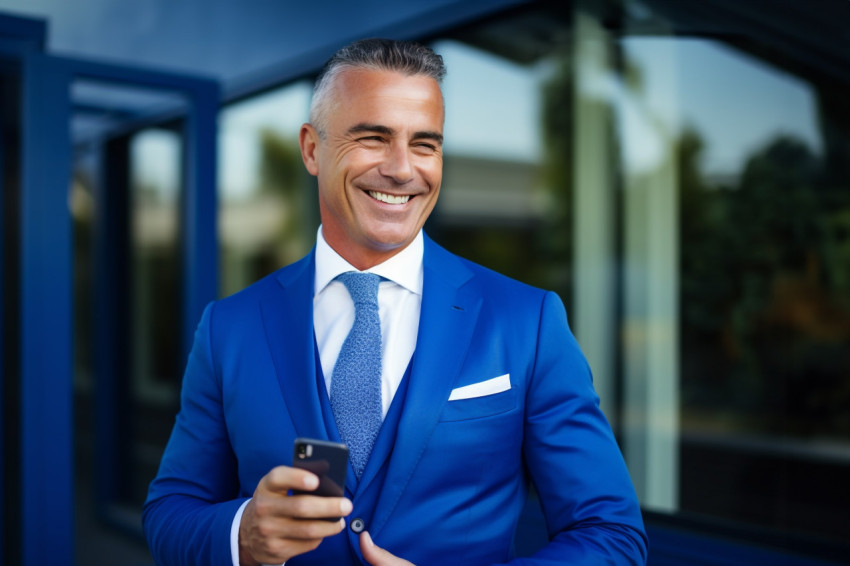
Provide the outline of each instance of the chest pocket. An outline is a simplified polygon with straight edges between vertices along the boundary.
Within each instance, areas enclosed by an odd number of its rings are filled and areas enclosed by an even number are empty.
[[[486,418],[511,411],[517,406],[517,390],[513,388],[506,391],[479,397],[447,401],[440,416],[440,422],[446,422]]]

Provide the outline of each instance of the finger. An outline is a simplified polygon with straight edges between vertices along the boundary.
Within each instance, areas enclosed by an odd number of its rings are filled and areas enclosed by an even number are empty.
[[[314,474],[308,471],[287,466],[276,466],[262,478],[259,486],[270,492],[285,494],[290,490],[314,491],[319,486],[319,478]]]
[[[263,523],[264,533],[271,539],[275,539],[310,542],[320,540],[337,534],[345,528],[345,522],[343,518],[336,521],[329,521],[321,519],[304,520],[288,518],[279,518],[275,520],[268,520]]]
[[[241,520],[239,537],[240,553],[244,550],[255,560],[262,563],[277,564],[285,562],[293,556],[312,550],[318,546],[324,538],[336,535],[346,527],[343,519],[334,522],[323,520],[303,520],[266,513],[255,513],[256,504],[253,500],[246,508]],[[278,501],[289,498],[274,497],[265,499]]]
[[[324,497],[309,495],[294,495],[279,501],[280,511],[282,515],[302,520],[336,518],[348,516],[353,510],[352,502],[346,498]]]
[[[346,498],[336,498],[307,495],[282,495],[276,492],[271,493],[262,492],[258,489],[245,511],[250,510],[251,514],[259,518],[278,519],[289,519],[301,521],[306,521],[323,519],[326,524],[328,519],[335,520],[349,515],[353,509],[352,502]]]

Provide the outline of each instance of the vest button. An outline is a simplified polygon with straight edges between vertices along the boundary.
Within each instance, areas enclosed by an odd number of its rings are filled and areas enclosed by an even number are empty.
[[[349,527],[354,533],[359,534],[364,531],[366,527],[365,522],[362,518],[354,518],[350,523]]]

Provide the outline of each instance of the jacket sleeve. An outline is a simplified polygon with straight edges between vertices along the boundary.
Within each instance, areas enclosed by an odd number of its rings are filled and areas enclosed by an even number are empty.
[[[524,455],[533,482],[539,495],[551,542],[532,557],[515,560],[514,564],[627,565],[646,564],[647,542],[639,505],[627,468],[609,425],[599,406],[599,399],[593,387],[590,369],[575,339],[569,329],[563,304],[555,293],[547,293],[543,302],[536,357],[526,400],[526,430],[524,440]]]
[[[183,380],[180,411],[160,464],[159,472],[150,486],[143,513],[143,524],[149,547],[157,564],[170,566],[197,565],[231,565],[230,532],[233,519],[244,498],[239,498],[236,459],[230,444],[223,415],[221,381],[215,367],[210,346],[213,306],[212,302],[205,310],[197,329]]]

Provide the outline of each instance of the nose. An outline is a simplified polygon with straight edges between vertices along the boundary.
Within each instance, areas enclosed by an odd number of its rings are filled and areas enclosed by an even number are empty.
[[[399,184],[405,184],[413,179],[413,168],[407,148],[401,144],[391,144],[387,149],[385,158],[380,165],[378,169],[381,175],[392,179]]]

